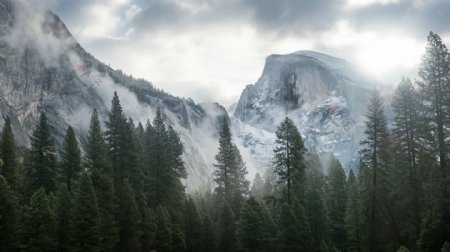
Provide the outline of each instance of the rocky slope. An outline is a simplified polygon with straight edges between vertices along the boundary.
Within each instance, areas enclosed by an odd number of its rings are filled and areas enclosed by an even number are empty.
[[[354,167],[357,162],[357,152],[363,131],[364,114],[373,84],[357,73],[354,66],[344,60],[311,51],[301,51],[286,55],[272,55],[268,57],[262,74],[258,81],[253,85],[249,85],[244,89],[234,112],[234,127],[240,139],[242,145],[248,153],[262,157],[269,157],[255,160],[252,165],[257,171],[262,172],[271,163],[274,135],[277,125],[287,116],[291,117],[299,128],[304,138],[305,144],[309,149],[313,149],[320,153],[325,163],[331,154],[335,155],[347,169]]]
[[[117,91],[125,113],[135,121],[144,123],[153,118],[157,107],[161,108],[167,124],[172,125],[180,134],[185,147],[184,152],[184,160],[189,174],[186,184],[191,191],[211,186],[212,163],[217,146],[217,120],[221,117],[227,117],[226,111],[218,104],[195,104],[192,100],[175,97],[157,89],[149,82],[131,77],[113,69],[97,60],[83,49],[74,39],[61,20],[51,12],[41,12],[34,10],[18,1],[0,0],[0,113],[4,116],[9,115],[12,119],[18,144],[25,146],[29,145],[29,137],[41,112],[47,113],[56,141],[61,144],[67,125],[73,126],[83,143],[86,135],[92,110],[96,107],[103,121],[107,120],[110,104],[114,91]]]

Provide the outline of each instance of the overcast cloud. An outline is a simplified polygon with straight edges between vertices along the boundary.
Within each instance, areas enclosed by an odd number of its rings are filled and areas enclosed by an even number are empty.
[[[450,42],[450,1],[446,0],[254,0],[62,0],[55,0],[50,8],[62,18],[81,45],[99,59],[134,76],[148,79],[158,87],[178,96],[190,97],[199,102],[211,100],[227,105],[236,102],[245,85],[256,82],[263,68],[265,57],[271,54],[283,54],[306,49],[318,51],[349,60],[359,65],[381,82],[396,83],[403,74],[413,77],[423,52],[427,34],[431,30],[441,35],[446,43]]]

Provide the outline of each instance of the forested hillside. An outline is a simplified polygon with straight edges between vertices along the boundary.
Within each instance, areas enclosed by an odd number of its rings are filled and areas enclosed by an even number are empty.
[[[118,95],[114,94],[108,120],[104,123],[100,121],[97,112],[93,111],[86,143],[82,149],[72,128],[68,126],[62,148],[56,149],[51,123],[43,112],[32,134],[30,148],[17,148],[9,117],[5,115],[0,141],[0,251],[355,251],[450,251],[450,58],[446,47],[438,35],[430,32],[418,79],[414,82],[406,78],[401,80],[392,103],[394,118],[390,124],[385,114],[383,98],[375,91],[366,112],[365,138],[360,145],[360,161],[358,169],[346,173],[335,157],[323,168],[315,149],[306,149],[300,132],[290,118],[285,118],[276,131],[276,147],[273,151],[273,167],[263,175],[257,174],[252,184],[246,178],[246,167],[238,148],[233,142],[228,120],[224,119],[220,126],[219,147],[214,165],[215,190],[210,192],[187,194],[181,180],[188,176],[182,159],[183,147],[178,133],[164,122],[164,115],[158,110],[155,117],[144,125],[135,123],[124,113]]]

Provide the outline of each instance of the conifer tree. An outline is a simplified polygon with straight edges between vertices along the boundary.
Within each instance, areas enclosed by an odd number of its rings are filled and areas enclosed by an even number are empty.
[[[132,187],[126,177],[121,183],[123,184],[118,187],[122,189],[117,192],[119,205],[118,207],[119,211],[118,214],[119,234],[118,251],[136,251],[140,246],[139,241],[138,226],[140,222],[141,218],[139,210],[135,200],[135,196]]]
[[[57,248],[56,227],[56,221],[55,216],[51,208],[49,198],[44,188],[40,188],[31,197],[29,206],[25,206],[20,222],[19,232],[20,242],[20,249],[24,251],[40,252],[43,251],[52,251]]]
[[[222,204],[226,201],[231,205],[233,212],[240,212],[240,208],[244,196],[248,194],[249,183],[245,178],[246,172],[247,174],[246,168],[238,149],[232,142],[230,129],[227,121],[224,118],[219,136],[219,150],[215,157],[217,163],[213,165],[216,169],[214,172],[214,179],[217,184],[215,191]]]
[[[292,204],[293,204],[294,211],[289,205],[285,204],[282,205],[279,219],[278,230],[278,247],[280,251],[309,251],[312,249],[311,244],[311,233],[304,210],[299,201],[295,200]]]
[[[422,162],[419,158],[428,152],[424,145],[424,140],[429,138],[423,134],[427,127],[421,117],[420,111],[422,110],[417,92],[409,79],[403,77],[397,88],[392,105],[395,114],[393,134],[394,145],[395,163],[394,177],[392,183],[396,184],[398,188],[396,191],[396,197],[404,200],[399,202],[396,206],[397,214],[401,220],[402,227],[408,240],[409,247],[415,247],[416,242],[420,234],[421,199],[420,199],[422,184],[419,171]],[[427,162],[426,166],[431,165]]]
[[[361,238],[360,227],[361,223],[359,193],[358,183],[354,174],[352,170],[350,170],[347,181],[346,191],[347,191],[346,201],[345,222],[346,235],[347,247],[348,251],[361,251]]]
[[[72,189],[74,184],[78,179],[82,170],[81,163],[81,154],[78,142],[73,129],[70,125],[67,129],[66,133],[60,154],[61,160],[59,165],[60,169],[59,175],[61,182],[65,184],[70,193]]]
[[[225,202],[220,209],[218,221],[217,225],[218,237],[218,245],[219,251],[228,252],[237,251],[238,243],[236,230],[235,217],[231,207],[229,203]]]
[[[423,111],[424,121],[428,123],[427,129],[431,131],[432,140],[431,138],[433,154],[438,156],[437,162],[440,171],[439,175],[434,177],[434,181],[429,182],[439,188],[437,198],[432,195],[427,195],[427,197],[436,199],[435,204],[439,204],[439,209],[436,209],[439,220],[440,229],[446,231],[440,232],[441,239],[441,243],[445,242],[445,237],[450,237],[450,190],[448,184],[450,180],[450,169],[448,151],[449,147],[450,123],[450,84],[449,80],[450,76],[450,57],[447,49],[441,38],[436,34],[431,31],[428,37],[428,42],[426,47],[426,51],[419,69],[419,93],[424,109]],[[432,250],[437,250],[440,248],[435,246]],[[433,217],[430,214],[429,219]],[[432,208],[432,206],[427,207]]]
[[[329,163],[328,172],[328,189],[327,198],[328,218],[330,222],[330,231],[331,239],[336,248],[342,251],[346,251],[345,215],[346,209],[346,177],[345,172],[342,167],[339,161],[333,156]]]
[[[202,222],[202,226],[200,239],[200,251],[209,251],[213,252],[216,251],[216,241],[214,233],[214,228],[212,223],[207,214],[204,214]]]
[[[87,138],[87,142],[85,148],[84,165],[89,173],[91,174],[91,178],[95,191],[99,210],[100,222],[99,231],[100,231],[102,247],[104,251],[113,251],[118,240],[118,229],[114,214],[116,210],[116,199],[114,190],[112,170],[109,159],[107,146],[102,131],[97,111],[94,109],[91,119],[90,126]]]
[[[172,227],[172,250],[175,251],[181,251],[181,252],[186,250],[186,240],[185,233],[183,232],[178,224],[173,224]]]
[[[4,177],[11,188],[15,191],[17,191],[19,184],[19,180],[17,154],[16,145],[14,135],[11,126],[11,122],[9,117],[6,117],[3,129],[1,132],[0,147],[0,159],[2,160],[2,164],[0,166],[0,175],[4,176]]]
[[[100,251],[101,245],[99,226],[100,222],[97,201],[93,186],[89,176],[85,172],[81,177],[75,200],[73,218],[73,224],[74,248],[75,251]]]
[[[366,115],[367,121],[365,122],[366,126],[365,132],[366,138],[360,143],[364,147],[360,152],[362,155],[362,161],[365,168],[364,172],[360,171],[361,176],[364,176],[364,182],[363,186],[366,200],[363,206],[366,212],[365,221],[367,227],[368,241],[368,249],[371,251],[376,251],[380,249],[381,241],[381,232],[379,232],[385,222],[384,217],[379,210],[383,206],[387,203],[383,198],[388,192],[386,187],[388,170],[388,149],[389,145],[388,140],[387,122],[382,103],[378,93],[375,93],[369,103]]]
[[[55,197],[54,204],[54,210],[56,221],[56,231],[57,247],[57,251],[64,252],[71,251],[72,247],[70,246],[72,241],[71,236],[73,234],[72,225],[72,218],[73,204],[70,192],[68,190],[66,185],[62,184],[58,189]]]
[[[31,141],[31,149],[29,154],[28,167],[26,167],[26,192],[27,196],[30,196],[41,187],[47,192],[54,192],[56,188],[55,176],[56,178],[56,152],[53,137],[52,139],[50,128],[48,124],[46,115],[42,112],[38,124],[32,134]]]
[[[192,198],[188,197],[185,204],[185,218],[184,225],[185,225],[184,229],[186,233],[186,243],[187,251],[193,252],[196,251],[201,251],[201,235],[202,221],[196,206]]]
[[[155,240],[153,246],[154,249],[158,251],[171,251],[172,249],[172,245],[173,241],[172,240],[172,231],[171,218],[169,213],[166,208],[161,205],[159,205],[156,210],[156,227],[157,225]]]
[[[325,200],[326,202],[325,191],[325,178],[323,172],[323,168],[320,162],[319,156],[314,152],[307,152],[305,156],[306,172],[305,187],[305,195],[302,206],[304,207],[306,215],[311,231],[312,247],[315,249],[319,248],[322,241],[329,238],[329,222],[327,214]]]
[[[297,128],[290,118],[286,117],[284,121],[279,125],[275,135],[277,136],[276,143],[276,147],[274,150],[275,156],[274,160],[275,172],[279,178],[278,183],[286,184],[287,189],[286,196],[286,201],[290,206],[293,201],[295,196],[301,199],[304,194],[304,190],[302,186],[304,182],[305,175],[303,159],[305,150],[302,138]],[[299,189],[294,191],[294,187]]]
[[[240,217],[239,228],[239,233],[240,244],[241,248],[245,251],[262,251],[266,246],[268,242],[269,235],[266,229],[263,211],[259,203],[251,196],[243,207]]]
[[[0,237],[0,251],[15,251],[17,244],[16,245],[17,240],[16,239],[19,209],[18,200],[13,191],[9,186],[5,178],[0,174]]]

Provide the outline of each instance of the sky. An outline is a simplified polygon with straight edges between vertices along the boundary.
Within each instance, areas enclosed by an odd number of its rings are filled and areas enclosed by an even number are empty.
[[[157,87],[177,96],[193,99],[198,102],[213,101],[229,106],[237,101],[244,87],[257,81],[263,70],[265,59],[270,54],[286,54],[301,50],[313,50],[346,59],[361,68],[367,74],[381,83],[397,83],[403,75],[414,78],[424,52],[427,34],[431,31],[439,34],[447,45],[450,41],[450,0],[50,0],[49,8],[61,17],[73,35],[82,46],[100,60],[131,75],[149,80]]]

